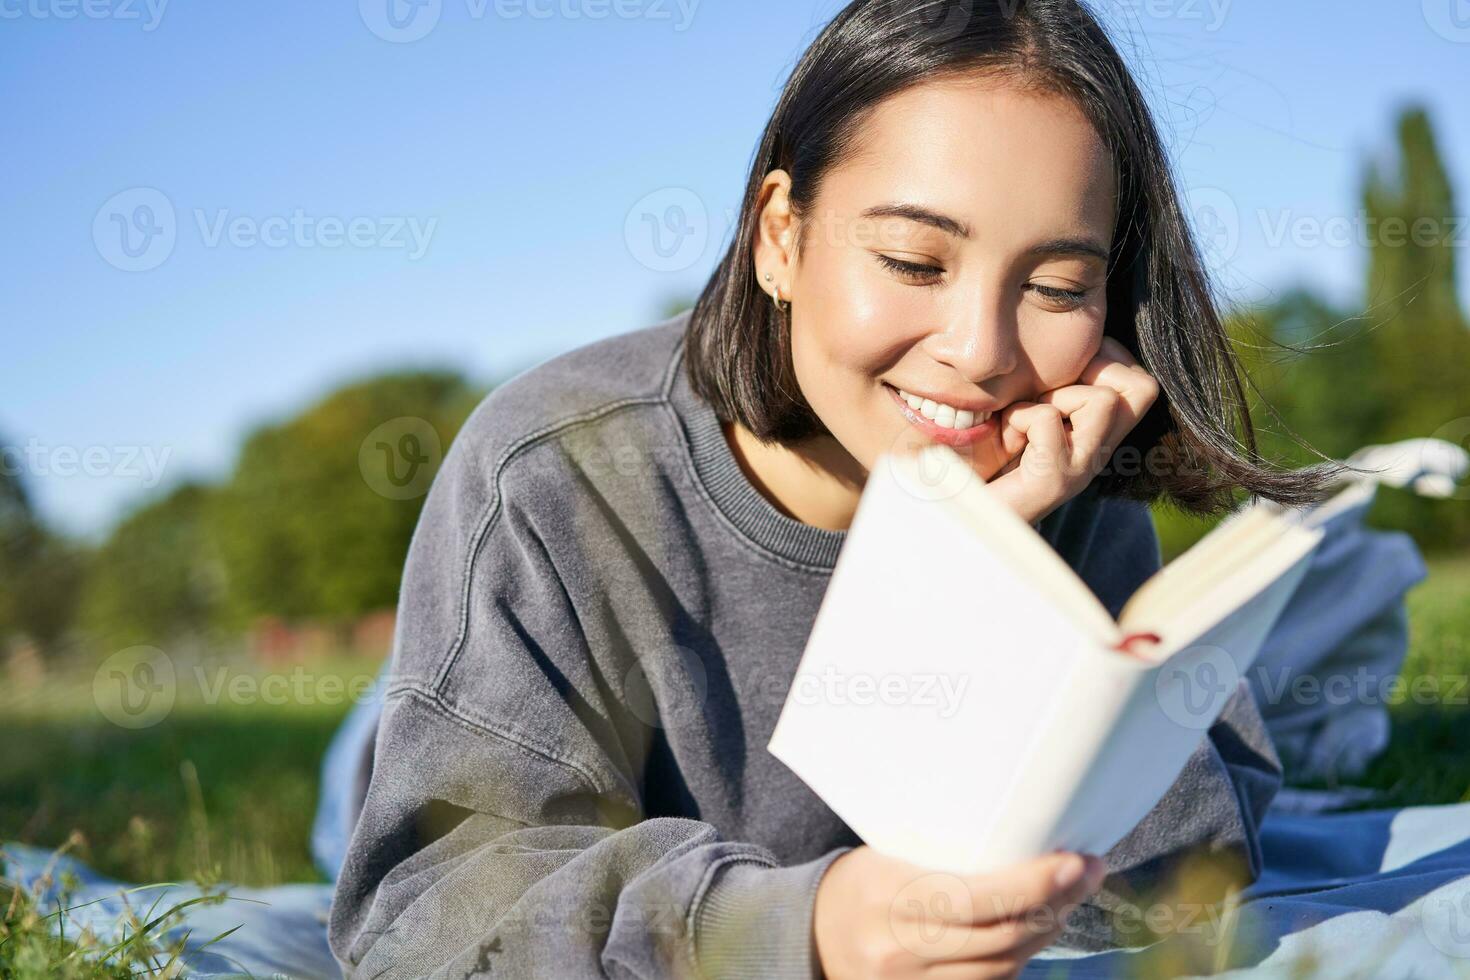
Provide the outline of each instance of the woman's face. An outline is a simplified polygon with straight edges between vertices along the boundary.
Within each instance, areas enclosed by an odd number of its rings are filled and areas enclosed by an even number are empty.
[[[953,445],[986,480],[1001,466],[998,409],[1074,382],[1100,346],[1106,313],[1105,281],[1114,220],[1114,185],[1109,154],[1085,116],[1069,100],[992,78],[930,82],[882,102],[863,129],[860,154],[827,174],[808,219],[803,249],[791,265],[796,232],[785,197],[790,175],[778,170],[766,179],[773,192],[763,212],[754,257],[763,286],[781,285],[782,300],[791,299],[793,363],[804,396],[835,438],[866,472],[880,453],[940,441]],[[912,410],[898,390],[932,401]]]

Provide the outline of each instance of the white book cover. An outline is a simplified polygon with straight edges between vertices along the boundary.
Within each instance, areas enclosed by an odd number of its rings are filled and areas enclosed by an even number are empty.
[[[1237,686],[1301,577],[1322,534],[1299,513],[1265,505],[1235,515],[1137,591],[1115,623],[1090,590],[1033,527],[996,499],[953,449],[935,444],[916,455],[884,454],[873,467],[767,749],[797,774],[872,848],[926,867],[960,873],[991,870],[1059,848],[1102,854],[1133,828],[1172,784]],[[1123,636],[1143,629],[1159,636],[1142,656],[1118,648]]]

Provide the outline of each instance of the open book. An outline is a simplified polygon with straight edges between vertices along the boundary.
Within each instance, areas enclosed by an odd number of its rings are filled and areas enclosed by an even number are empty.
[[[805,781],[869,846],[919,865],[959,873],[988,871],[1059,848],[1103,854],[1137,825],[1171,786],[1239,684],[1305,571],[1323,533],[1317,526],[1331,506],[1294,510],[1259,498],[1228,516],[1202,540],[1141,585],[1115,619],[1038,531],[996,497],[953,449],[933,443],[914,454],[884,453],[872,469],[767,749]]]

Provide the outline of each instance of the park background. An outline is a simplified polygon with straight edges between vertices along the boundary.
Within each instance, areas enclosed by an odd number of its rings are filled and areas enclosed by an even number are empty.
[[[107,873],[133,881],[190,878],[258,884],[318,880],[307,846],[321,756],[332,732],[387,653],[401,563],[433,468],[467,414],[493,386],[565,349],[651,323],[688,306],[725,245],[754,142],[794,58],[841,4],[791,1],[637,4],[431,2],[391,21],[380,4],[201,6],[33,0],[5,7],[0,85],[5,117],[1,307],[7,356],[0,413],[0,839],[62,845]],[[1457,103],[1470,81],[1470,26],[1452,0],[1378,6],[1118,0],[1098,4],[1155,105],[1236,340],[1251,367],[1262,451],[1293,465],[1314,461],[1291,431],[1330,457],[1402,437],[1470,438],[1470,342],[1463,196],[1470,184],[1470,118]],[[1382,491],[1370,523],[1412,535],[1430,561],[1430,578],[1411,593],[1410,675],[1463,676],[1470,668],[1470,504]],[[1463,705],[1417,704],[1395,708],[1393,744],[1365,778],[1396,804],[1470,800],[1470,732]],[[110,660],[160,650],[178,672],[168,711],[139,720],[108,710],[96,687]],[[1154,513],[1169,556],[1207,528],[1162,506]]]

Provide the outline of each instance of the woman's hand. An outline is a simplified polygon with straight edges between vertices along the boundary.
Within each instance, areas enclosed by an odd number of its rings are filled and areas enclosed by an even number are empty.
[[[1004,456],[1010,459],[988,482],[993,491],[1026,520],[1034,523],[1083,490],[1100,471],[1125,436],[1138,423],[1157,398],[1159,385],[1117,340],[1105,336],[1096,355],[1083,370],[1076,384],[1041,393],[1034,402],[1016,402],[1001,411],[999,436]]]
[[[1052,854],[990,874],[960,875],[932,871],[882,854],[865,845],[844,854],[829,866],[818,885],[812,926],[822,975],[828,980],[888,980],[923,977],[932,980],[971,980],[1016,976],[1031,956],[1056,941],[1075,906],[1098,889],[1106,871],[1101,859],[1070,853]]]

